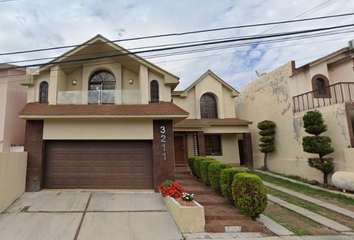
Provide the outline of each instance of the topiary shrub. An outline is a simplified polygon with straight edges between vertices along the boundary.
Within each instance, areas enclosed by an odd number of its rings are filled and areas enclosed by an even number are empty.
[[[274,137],[276,124],[273,121],[265,120],[257,124],[257,128],[261,130],[259,133],[262,136],[259,140],[263,143],[259,144],[260,149],[260,152],[264,153],[264,164],[263,169],[266,170],[268,169],[267,164],[268,155],[269,153],[274,151],[275,150],[274,141]]]
[[[209,177],[209,173],[208,168],[211,163],[219,162],[214,159],[209,159],[207,160],[202,161],[200,166],[201,178],[204,183],[209,186],[210,184]]]
[[[210,185],[213,189],[220,193],[221,193],[220,182],[220,175],[222,170],[228,168],[232,168],[231,165],[225,163],[221,163],[219,162],[217,163],[211,163],[208,168]]]
[[[199,157],[195,157],[194,164],[194,169],[196,173],[196,176],[199,178],[201,178],[200,166],[202,161],[209,160],[213,160],[215,159],[205,157],[197,156]]]
[[[188,160],[188,165],[190,168],[193,175],[196,175],[195,171],[194,162],[196,157],[189,157]]]
[[[226,168],[221,171],[220,178],[220,182],[221,194],[227,199],[234,205],[233,195],[232,190],[232,185],[234,177],[235,174],[244,173],[246,173],[247,172],[242,169]]]
[[[247,173],[240,173],[235,175],[234,174],[234,179],[232,184],[232,188],[234,203],[237,208],[241,210],[241,212],[250,217],[254,220],[259,218],[260,214],[264,212],[268,203],[266,187],[263,184],[262,180],[256,175]]]
[[[331,145],[331,138],[326,136],[318,136],[327,131],[327,126],[324,122],[322,115],[319,111],[308,111],[303,117],[305,132],[306,132],[315,136],[307,136],[303,137],[302,141],[303,151],[310,153],[318,154],[318,158],[309,158],[308,161],[309,166],[315,168],[319,170],[323,173],[323,181],[326,186],[328,183],[328,175],[333,172],[334,168],[333,158],[324,158],[324,156],[333,152],[334,152],[334,148]]]

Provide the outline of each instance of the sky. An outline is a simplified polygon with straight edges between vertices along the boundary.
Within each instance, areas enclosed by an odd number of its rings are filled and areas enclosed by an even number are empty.
[[[269,72],[292,60],[296,61],[296,68],[316,59],[348,46],[348,41],[354,39],[354,15],[343,17],[293,23],[286,23],[263,26],[232,29],[191,34],[176,34],[202,30],[304,19],[350,13],[354,13],[354,5],[347,0],[294,0],[290,1],[268,0],[183,0],[177,1],[137,0],[0,0],[0,63],[10,63],[18,65],[37,64],[44,63],[71,49],[66,49],[9,55],[4,53],[81,44],[99,34],[111,40],[125,40],[116,43],[129,50],[151,49],[172,44],[198,42],[231,38],[238,39],[251,36],[249,40],[169,51],[140,54],[144,58],[180,78],[180,83],[176,90],[183,90],[196,80],[209,69],[237,90],[258,78],[256,71],[260,74]],[[311,36],[274,38],[256,39],[251,37],[267,34],[280,34],[288,32],[322,28],[352,24],[350,28],[335,30],[335,34],[323,34],[315,33]],[[174,36],[148,38],[126,41],[126,39],[160,35],[175,34]],[[46,60],[27,61],[46,57]]]

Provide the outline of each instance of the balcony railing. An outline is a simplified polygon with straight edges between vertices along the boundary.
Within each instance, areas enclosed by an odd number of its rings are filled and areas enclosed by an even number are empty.
[[[141,102],[140,94],[140,90],[88,90],[84,91],[58,91],[57,100],[57,104],[61,105],[68,104],[78,105],[95,104],[101,105],[102,104],[140,104]]]
[[[321,89],[319,89],[299,95],[293,97],[293,111],[298,112],[305,111],[316,108],[335,104],[340,103],[350,102],[354,101],[354,82],[340,82],[342,83],[337,83]]]

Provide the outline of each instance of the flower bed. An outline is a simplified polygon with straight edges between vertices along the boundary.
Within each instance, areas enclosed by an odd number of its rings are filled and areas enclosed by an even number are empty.
[[[194,195],[187,192],[183,190],[181,185],[177,183],[172,181],[166,180],[158,188],[164,201],[181,232],[204,232],[205,228],[205,220],[204,207],[195,201],[194,200]]]
[[[205,232],[205,220],[204,207],[195,201],[191,201],[197,206],[183,206],[175,199],[167,196],[162,198],[163,199],[171,214],[179,228],[181,232]]]

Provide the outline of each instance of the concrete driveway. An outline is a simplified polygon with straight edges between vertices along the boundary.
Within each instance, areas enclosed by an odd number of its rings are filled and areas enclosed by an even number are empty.
[[[183,237],[159,194],[152,192],[129,192],[111,191],[107,192],[67,191],[44,190],[44,191],[32,193],[25,193],[4,212],[0,216],[0,235],[2,240],[31,240],[35,239],[62,240],[95,240],[99,239],[110,240],[179,240]]]

